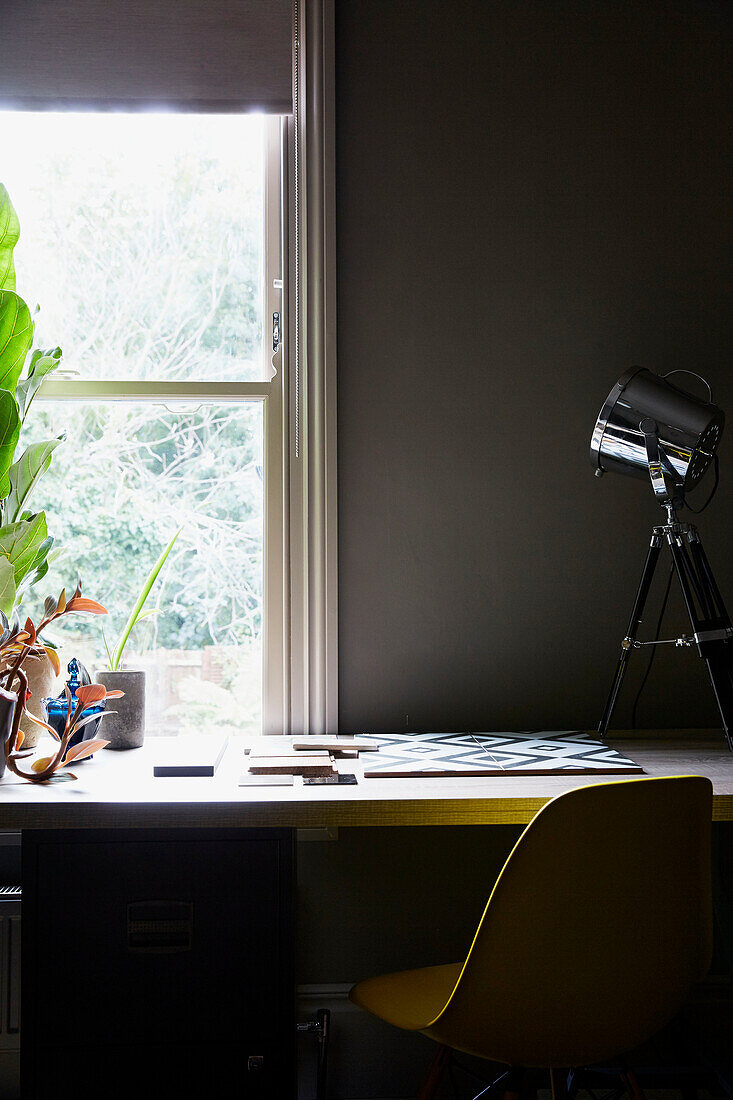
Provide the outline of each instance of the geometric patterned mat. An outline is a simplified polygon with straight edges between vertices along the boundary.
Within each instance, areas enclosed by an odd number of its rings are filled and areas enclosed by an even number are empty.
[[[379,752],[362,754],[365,778],[427,776],[441,777],[454,776],[547,775],[567,773],[580,774],[627,774],[642,773],[643,769],[630,759],[603,743],[581,731],[540,732],[529,733],[430,733],[361,735],[379,743]]]

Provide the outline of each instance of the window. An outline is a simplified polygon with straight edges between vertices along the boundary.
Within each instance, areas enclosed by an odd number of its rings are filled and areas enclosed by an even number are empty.
[[[320,733],[337,729],[337,608],[333,0],[183,0],[171,22],[168,2],[152,0],[134,10],[83,0],[58,5],[26,0],[22,36],[0,4],[0,113],[8,156],[1,173],[20,214],[23,235],[18,250],[19,290],[40,303],[39,334],[65,349],[65,366],[79,372],[44,383],[26,432],[68,431],[50,473],[33,505],[48,503],[68,565],[78,553],[87,590],[107,599],[117,623],[135,586],[122,558],[133,553],[143,577],[150,555],[179,524],[184,529],[172,552],[166,582],[152,593],[162,612],[134,640],[143,661],[154,651],[193,653],[201,673],[183,662],[169,676],[177,687],[169,707],[162,687],[167,671],[154,671],[150,708],[160,729],[223,722],[267,732]],[[272,359],[272,313],[278,313],[284,344]],[[104,162],[120,182],[116,194],[104,188]],[[87,492],[87,513],[69,506]],[[253,698],[260,667],[259,716]],[[52,187],[51,153],[60,164]],[[91,647],[89,628],[75,642]],[[95,569],[109,592],[96,589]],[[70,235],[79,247],[63,248]]]
[[[62,368],[41,390],[22,429],[25,443],[66,434],[33,498],[33,510],[45,509],[60,552],[34,598],[74,585],[77,568],[88,592],[110,609],[109,621],[73,619],[59,637],[63,663],[78,655],[89,668],[103,666],[102,624],[110,646],[119,634],[150,567],[178,529],[179,536],[146,606],[156,611],[133,631],[124,662],[147,671],[148,733],[209,730],[247,732],[282,729],[283,697],[283,280],[281,225],[281,120],[275,115],[141,113],[72,113],[3,111],[0,121],[7,146],[24,150],[2,173],[22,225],[16,258],[18,292],[32,305],[39,303],[34,346],[63,348]]]

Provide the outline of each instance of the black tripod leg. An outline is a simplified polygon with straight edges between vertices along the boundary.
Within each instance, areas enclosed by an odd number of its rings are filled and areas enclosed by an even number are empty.
[[[615,706],[616,700],[622,684],[628,661],[639,627],[659,556],[662,539],[655,531],[652,537],[635,600],[626,635],[622,642],[622,647],[615,675],[603,715],[598,727],[598,732],[602,739],[606,735]]]
[[[690,537],[690,550],[696,562],[700,576],[711,594],[713,607],[713,613],[719,616],[723,624],[727,626],[731,625],[730,619],[721,594],[711,568],[698,533],[695,531],[694,537]]]
[[[729,750],[733,751],[733,681],[731,667],[731,659],[733,655],[728,652],[728,647],[725,643],[721,643],[720,647],[714,655],[705,658],[708,671],[723,725],[724,732]]]
[[[683,542],[680,554],[687,572],[687,578],[698,604],[700,611],[699,620],[705,621],[715,618],[718,612],[714,600],[714,594],[711,590],[708,582],[708,578],[703,570],[703,566],[699,544],[692,541],[688,538],[687,547]],[[674,544],[670,542],[674,556]]]
[[[698,536],[688,539],[690,547],[687,553],[684,544],[676,542],[672,536],[668,540],[694,634],[698,639],[698,651],[705,661],[721,719],[728,747],[733,752],[733,644],[722,636],[723,632],[730,624],[724,604]],[[702,588],[702,596],[697,595],[703,611],[702,617],[698,616],[694,602],[691,582],[692,577],[696,580],[695,591]],[[704,634],[722,635],[706,640]]]

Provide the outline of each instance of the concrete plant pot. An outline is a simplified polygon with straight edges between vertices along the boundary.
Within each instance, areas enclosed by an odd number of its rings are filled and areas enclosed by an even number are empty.
[[[123,698],[109,700],[106,710],[113,712],[103,719],[98,735],[111,743],[106,748],[118,750],[142,747],[145,730],[145,672],[141,670],[124,670],[117,671],[99,671],[96,675],[96,682],[105,686],[108,691],[117,690],[124,692]]]
[[[45,655],[38,659],[30,659],[25,662],[24,668],[28,681],[28,685],[31,695],[26,708],[41,720],[45,720],[43,701],[45,698],[57,695],[63,682],[62,678],[57,675],[48,657]],[[34,724],[25,714],[20,720],[20,728],[24,734],[23,750],[35,747],[42,732],[41,728]]]

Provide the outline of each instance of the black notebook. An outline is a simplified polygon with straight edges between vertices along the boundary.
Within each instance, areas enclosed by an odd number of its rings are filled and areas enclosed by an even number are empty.
[[[228,737],[204,736],[182,737],[169,740],[164,749],[161,745],[159,759],[154,763],[153,775],[157,777],[210,777],[214,775],[228,745]]]

